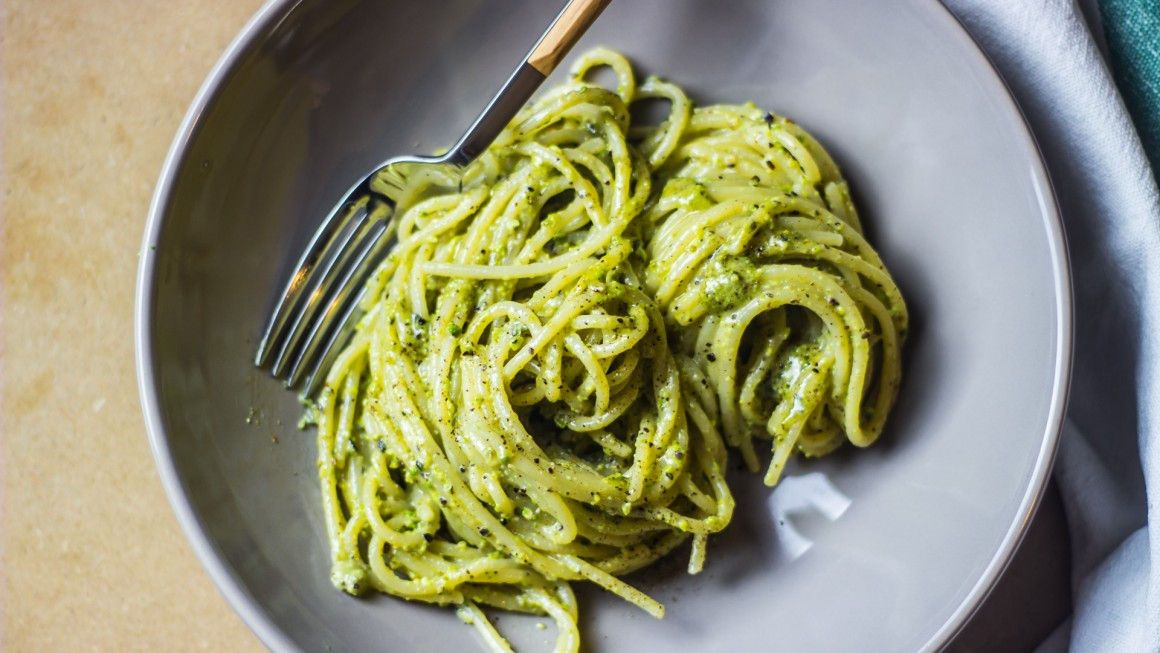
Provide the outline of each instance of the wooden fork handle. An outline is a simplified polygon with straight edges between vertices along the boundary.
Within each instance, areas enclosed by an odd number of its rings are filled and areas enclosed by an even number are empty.
[[[546,77],[551,74],[581,36],[612,0],[571,0],[527,57],[527,63]]]

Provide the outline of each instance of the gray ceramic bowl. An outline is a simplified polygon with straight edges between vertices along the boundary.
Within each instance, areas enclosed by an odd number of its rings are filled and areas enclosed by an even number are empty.
[[[701,101],[753,101],[801,121],[829,147],[849,176],[874,241],[895,273],[916,316],[901,398],[882,443],[795,468],[774,494],[742,482],[738,517],[727,535],[712,542],[708,570],[696,579],[681,574],[679,560],[634,578],[670,607],[662,623],[597,591],[582,591],[584,632],[592,651],[758,650],[906,651],[937,648],[954,635],[1002,572],[1034,511],[1050,469],[1065,401],[1070,353],[1070,293],[1064,244],[1049,182],[1018,109],[977,47],[938,2],[907,0],[890,4],[836,0],[731,1],[616,0],[581,46],[606,44],[685,86]],[[386,598],[355,600],[331,588],[314,469],[313,435],[296,430],[297,398],[250,364],[257,335],[288,268],[319,219],[351,182],[388,154],[429,151],[451,143],[562,2],[475,0],[289,0],[272,2],[248,25],[210,76],[181,128],[161,177],[147,228],[140,272],[137,336],[142,399],[161,476],[192,544],[223,592],[259,636],[274,650],[458,651],[476,649],[475,634],[447,611]],[[537,651],[552,637],[523,618],[502,617],[500,626]]]

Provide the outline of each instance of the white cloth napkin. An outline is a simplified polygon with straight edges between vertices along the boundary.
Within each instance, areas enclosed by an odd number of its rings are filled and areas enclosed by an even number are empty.
[[[1073,613],[1070,625],[1070,648],[1074,651],[1160,651],[1160,206],[1155,179],[1092,33],[1098,36],[1097,13],[1089,2],[1082,8],[1070,0],[945,0],[1000,70],[1027,117],[1049,167],[1067,231],[1074,280],[1075,354],[1069,412],[1055,473],[1061,487],[1072,538]],[[1051,638],[1057,643],[1066,639],[1066,630]]]

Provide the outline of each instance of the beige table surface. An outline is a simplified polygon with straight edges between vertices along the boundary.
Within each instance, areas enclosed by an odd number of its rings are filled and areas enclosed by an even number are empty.
[[[4,190],[0,310],[0,432],[4,441],[2,499],[3,649],[11,651],[260,650],[260,644],[223,600],[185,542],[154,469],[137,397],[132,340],[133,296],[138,250],[150,195],[176,127],[211,66],[260,1],[249,0],[0,0],[4,16],[2,29]]]
[[[0,651],[260,650],[261,646],[221,597],[185,542],[155,473],[138,404],[133,356],[132,313],[137,254],[149,199],[167,148],[186,109],[207,72],[261,0],[0,0],[1,13],[3,200],[0,224],[0,573]],[[1067,608],[1066,539],[1058,498],[1052,493],[1012,571],[955,648],[961,650],[1024,650],[1058,623]]]

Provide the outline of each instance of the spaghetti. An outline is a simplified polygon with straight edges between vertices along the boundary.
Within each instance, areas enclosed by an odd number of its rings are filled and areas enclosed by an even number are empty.
[[[524,109],[491,147],[455,179],[435,170],[413,180],[394,210],[397,244],[365,289],[367,313],[332,369],[307,418],[318,426],[318,468],[333,560],[332,582],[352,595],[374,590],[417,601],[457,607],[494,651],[511,650],[481,607],[549,615],[558,627],[556,651],[578,650],[577,605],[569,581],[589,580],[660,618],[664,606],[619,579],[690,541],[689,573],[700,572],[709,536],[728,526],[735,506],[724,473],[729,446],[755,471],[759,465],[756,440],[771,440],[772,458],[764,480],[773,486],[792,452],[821,456],[845,441],[865,447],[878,437],[899,385],[899,345],[907,327],[905,305],[883,264],[864,238],[846,186],[833,162],[813,138],[791,122],[748,105],[694,107],[679,87],[652,77],[638,84],[627,59],[602,48],[580,58],[567,81]],[[669,115],[657,125],[639,125],[630,112],[641,99],[666,101]],[[585,81],[591,71],[604,66],[616,75],[614,91]]]

